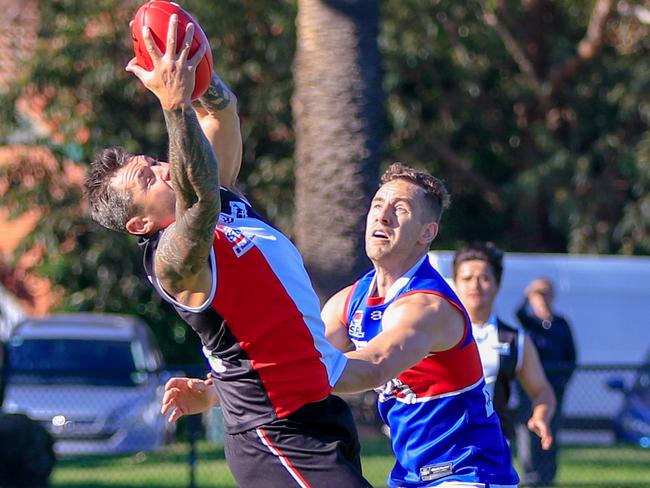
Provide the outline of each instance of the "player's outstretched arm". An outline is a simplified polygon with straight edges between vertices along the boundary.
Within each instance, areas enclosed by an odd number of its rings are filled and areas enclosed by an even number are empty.
[[[161,414],[165,415],[171,411],[168,421],[173,423],[183,416],[206,412],[211,408],[219,405],[219,401],[214,384],[212,379],[203,380],[198,378],[176,377],[169,379],[165,386],[165,390],[162,402]]]
[[[206,46],[202,45],[192,57],[188,59],[194,27],[190,22],[187,27],[181,50],[177,55],[175,51],[178,18],[175,14],[170,17],[165,55],[161,52],[155,44],[148,28],[143,26],[143,40],[153,63],[153,71],[147,71],[137,65],[134,58],[126,68],[132,72],[158,97],[162,107],[169,137],[169,158],[171,181],[176,197],[176,220],[164,231],[158,247],[155,264],[157,276],[164,288],[172,294],[201,291],[209,271],[207,264],[213,241],[213,234],[220,208],[218,163],[214,153],[199,124],[195,113],[191,106],[191,95],[194,85],[195,69],[205,52]]]
[[[345,370],[334,387],[334,391],[340,393],[352,393],[379,387],[416,364],[432,352],[449,349],[460,341],[464,332],[464,317],[444,299],[432,295],[416,294],[401,299],[389,308],[382,319],[383,331],[368,343],[363,349],[346,353],[348,360]]]
[[[237,98],[217,73],[213,72],[210,86],[204,94],[192,103],[202,129],[213,149],[219,162],[219,172],[221,185],[230,188],[234,187],[241,167],[242,157],[242,139],[239,116],[237,110]]]
[[[527,423],[528,428],[539,436],[542,448],[547,451],[552,446],[553,438],[550,423],[554,413],[556,405],[556,399],[553,391],[545,375],[535,346],[528,336],[524,336],[524,353],[522,365],[517,377],[527,394],[531,400],[533,408],[531,417]]]

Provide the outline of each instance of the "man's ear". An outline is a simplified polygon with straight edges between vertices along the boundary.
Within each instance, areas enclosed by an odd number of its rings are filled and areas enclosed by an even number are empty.
[[[140,216],[134,216],[126,222],[125,227],[127,231],[131,234],[136,235],[146,235],[150,233],[153,229],[154,224],[149,218]]]
[[[425,223],[420,237],[420,239],[423,243],[428,245],[434,240],[438,233],[439,227],[438,223],[435,222]]]

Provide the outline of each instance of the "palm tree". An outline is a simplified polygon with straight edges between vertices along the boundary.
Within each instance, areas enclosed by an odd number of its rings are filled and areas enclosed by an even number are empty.
[[[294,68],[295,89],[292,103],[296,135],[296,206],[295,235],[318,294],[323,299],[355,279],[369,264],[364,252],[363,229],[370,196],[375,189],[381,155],[382,101],[380,58],[377,42],[379,19],[379,8],[377,0],[298,0],[297,45]]]

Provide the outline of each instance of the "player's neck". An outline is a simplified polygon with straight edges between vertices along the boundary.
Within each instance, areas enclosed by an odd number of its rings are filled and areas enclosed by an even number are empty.
[[[376,273],[376,288],[377,296],[385,296],[390,288],[396,281],[410,270],[422,257],[422,255],[415,255],[407,258],[403,258],[399,260],[390,260],[386,259],[373,262]]]

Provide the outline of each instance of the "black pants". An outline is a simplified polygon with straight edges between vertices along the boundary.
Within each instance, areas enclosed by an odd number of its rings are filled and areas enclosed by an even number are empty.
[[[224,446],[226,459],[235,479],[241,488],[253,488],[261,486],[267,488],[287,488],[292,487],[309,488],[372,487],[361,474],[360,449],[356,428],[349,408],[343,400],[335,396],[330,396],[324,401],[306,405],[286,418],[277,420],[245,432],[225,435]]]

